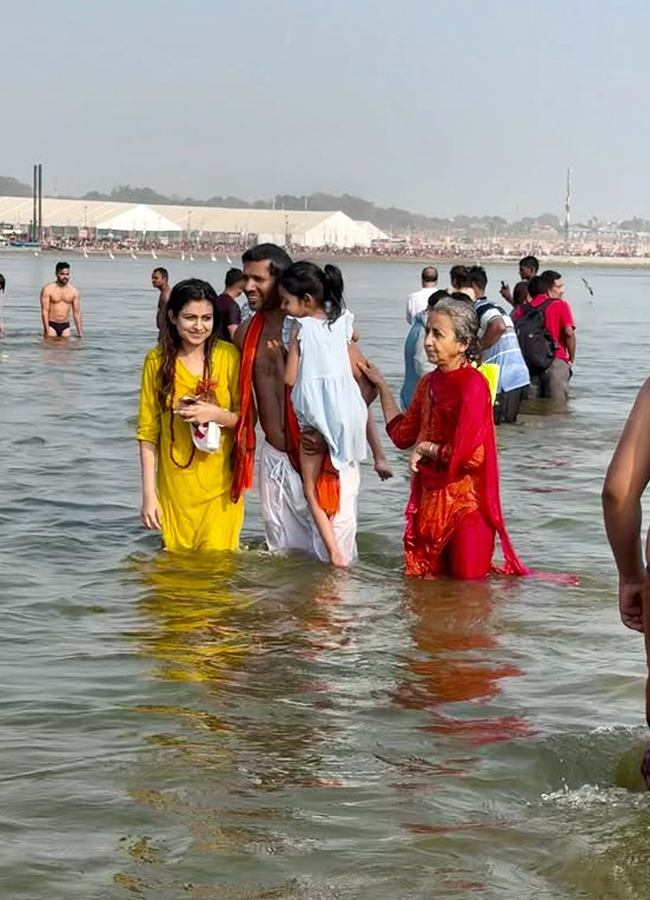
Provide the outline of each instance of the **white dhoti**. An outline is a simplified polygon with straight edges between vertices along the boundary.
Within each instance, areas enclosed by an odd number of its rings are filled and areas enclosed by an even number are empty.
[[[272,552],[295,550],[302,551],[324,562],[329,562],[329,557],[309,510],[303,491],[302,480],[291,464],[287,453],[278,450],[266,441],[262,447],[259,463],[259,483],[261,510],[268,549]],[[340,470],[340,509],[332,521],[335,537],[340,551],[350,563],[357,558],[356,536],[357,526],[357,503],[360,484],[360,472],[357,464],[349,463]]]

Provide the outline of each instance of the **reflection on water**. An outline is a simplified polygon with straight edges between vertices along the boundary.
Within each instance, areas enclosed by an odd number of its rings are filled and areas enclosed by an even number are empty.
[[[480,744],[533,735],[535,729],[521,716],[481,716],[474,706],[471,717],[453,715],[454,705],[467,704],[485,706],[501,693],[501,679],[521,675],[521,668],[505,661],[490,620],[496,603],[500,602],[491,581],[463,584],[441,581],[434,593],[429,582],[409,580],[406,601],[413,615],[412,638],[417,654],[409,660],[409,669],[414,677],[397,687],[396,702],[410,709],[427,709],[433,722],[424,729],[452,737],[461,737],[469,744]]]
[[[193,860],[207,852],[225,857],[227,868],[233,864],[232,855],[255,852],[274,853],[309,844],[298,833],[282,834],[283,822],[290,828],[297,809],[288,816],[273,797],[290,791],[340,786],[320,748],[335,740],[338,727],[330,695],[336,690],[321,667],[326,656],[350,646],[349,616],[342,612],[339,585],[346,578],[314,564],[309,595],[292,587],[289,578],[280,597],[265,605],[252,593],[236,589],[237,565],[231,556],[215,561],[191,554],[186,557],[162,554],[152,559],[132,563],[133,576],[143,583],[138,606],[138,628],[127,635],[152,664],[150,678],[201,687],[184,703],[138,705],[134,712],[172,726],[149,735],[148,742],[157,761],[146,766],[155,768],[158,782],[161,770],[168,770],[173,781],[200,782],[194,789],[160,791],[140,782],[129,791],[133,799],[183,819],[191,834],[185,852]],[[128,851],[136,870],[153,868],[162,862],[143,836],[130,844]],[[158,883],[148,874],[118,872],[118,881],[143,889]],[[257,896],[243,890],[241,896]]]
[[[154,332],[155,302],[148,261],[77,260],[73,274],[83,297],[86,335],[79,343],[45,346],[39,336],[38,289],[50,276],[51,262],[6,256],[2,265],[12,289],[5,313],[10,338],[0,345],[0,590],[4,601],[0,661],[2,693],[0,895],[15,900],[145,897],[199,900],[268,898],[412,900],[435,898],[645,898],[650,872],[647,831],[650,797],[635,790],[633,757],[644,734],[642,642],[617,624],[614,572],[604,540],[598,496],[607,459],[647,366],[645,312],[648,273],[592,270],[595,295],[616,298],[617,317],[606,304],[586,305],[577,270],[564,277],[578,323],[578,364],[569,414],[530,404],[516,427],[499,430],[503,503],[509,530],[523,560],[537,569],[580,573],[581,587],[504,577],[479,584],[405,581],[401,573],[401,536],[408,485],[405,456],[386,447],[397,477],[382,485],[365,465],[360,503],[360,564],[345,574],[299,558],[274,559],[264,552],[256,496],[247,499],[244,553],[212,559],[161,553],[158,539],[140,528],[137,454],[133,437],[140,363]],[[402,301],[420,274],[407,265],[349,264],[345,279],[366,352],[397,386],[401,377]],[[196,262],[191,274],[214,279],[217,266]],[[171,261],[172,278],[190,274]],[[494,267],[492,282],[513,274]]]

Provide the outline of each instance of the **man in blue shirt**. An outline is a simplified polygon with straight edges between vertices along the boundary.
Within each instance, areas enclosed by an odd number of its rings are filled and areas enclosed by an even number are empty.
[[[413,323],[405,341],[404,350],[405,375],[403,384],[400,394],[400,403],[405,411],[409,406],[416,387],[421,378],[433,370],[436,366],[429,362],[424,346],[427,319],[430,311],[441,298],[450,296],[445,290],[439,290],[431,293],[426,310],[417,313],[413,318]]]
[[[499,377],[494,408],[494,420],[496,425],[516,422],[521,402],[527,394],[530,378],[529,372],[522,355],[512,320],[504,310],[489,301],[485,295],[488,281],[485,270],[479,266],[470,268],[469,281],[475,296],[474,307],[479,318],[479,330],[478,334],[482,350],[482,362],[499,364]]]

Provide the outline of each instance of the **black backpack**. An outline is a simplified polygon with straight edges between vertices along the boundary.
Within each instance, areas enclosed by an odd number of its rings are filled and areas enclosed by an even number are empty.
[[[538,374],[546,371],[555,358],[556,344],[546,328],[544,312],[555,298],[548,298],[538,306],[534,307],[529,303],[523,304],[523,314],[513,322],[523,357],[531,374]]]

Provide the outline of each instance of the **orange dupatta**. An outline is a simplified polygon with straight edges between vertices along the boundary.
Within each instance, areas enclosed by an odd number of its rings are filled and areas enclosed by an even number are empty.
[[[231,500],[236,503],[242,494],[253,486],[256,442],[255,433],[255,409],[253,401],[253,380],[255,359],[265,320],[263,312],[257,312],[253,317],[243,342],[240,370],[240,419],[235,433],[233,478],[231,490]],[[329,453],[326,453],[316,487],[318,503],[328,516],[338,513],[340,502],[340,484],[337,470],[333,467]],[[300,475],[300,430],[291,400],[291,387],[287,386],[285,390],[285,436],[288,456],[293,467]]]
[[[319,505],[328,516],[333,516],[338,512],[340,505],[340,481],[338,472],[332,464],[330,454],[326,452],[316,484],[316,492]],[[294,469],[300,474],[300,431],[298,421],[291,400],[291,386],[286,386],[285,395],[285,434],[287,453]]]
[[[253,486],[256,441],[255,432],[255,409],[253,399],[253,370],[258,346],[265,320],[263,312],[257,312],[253,317],[247,331],[243,342],[240,369],[240,417],[235,433],[235,439],[233,451],[234,459],[234,467],[231,494],[232,501],[237,502],[242,494]]]

